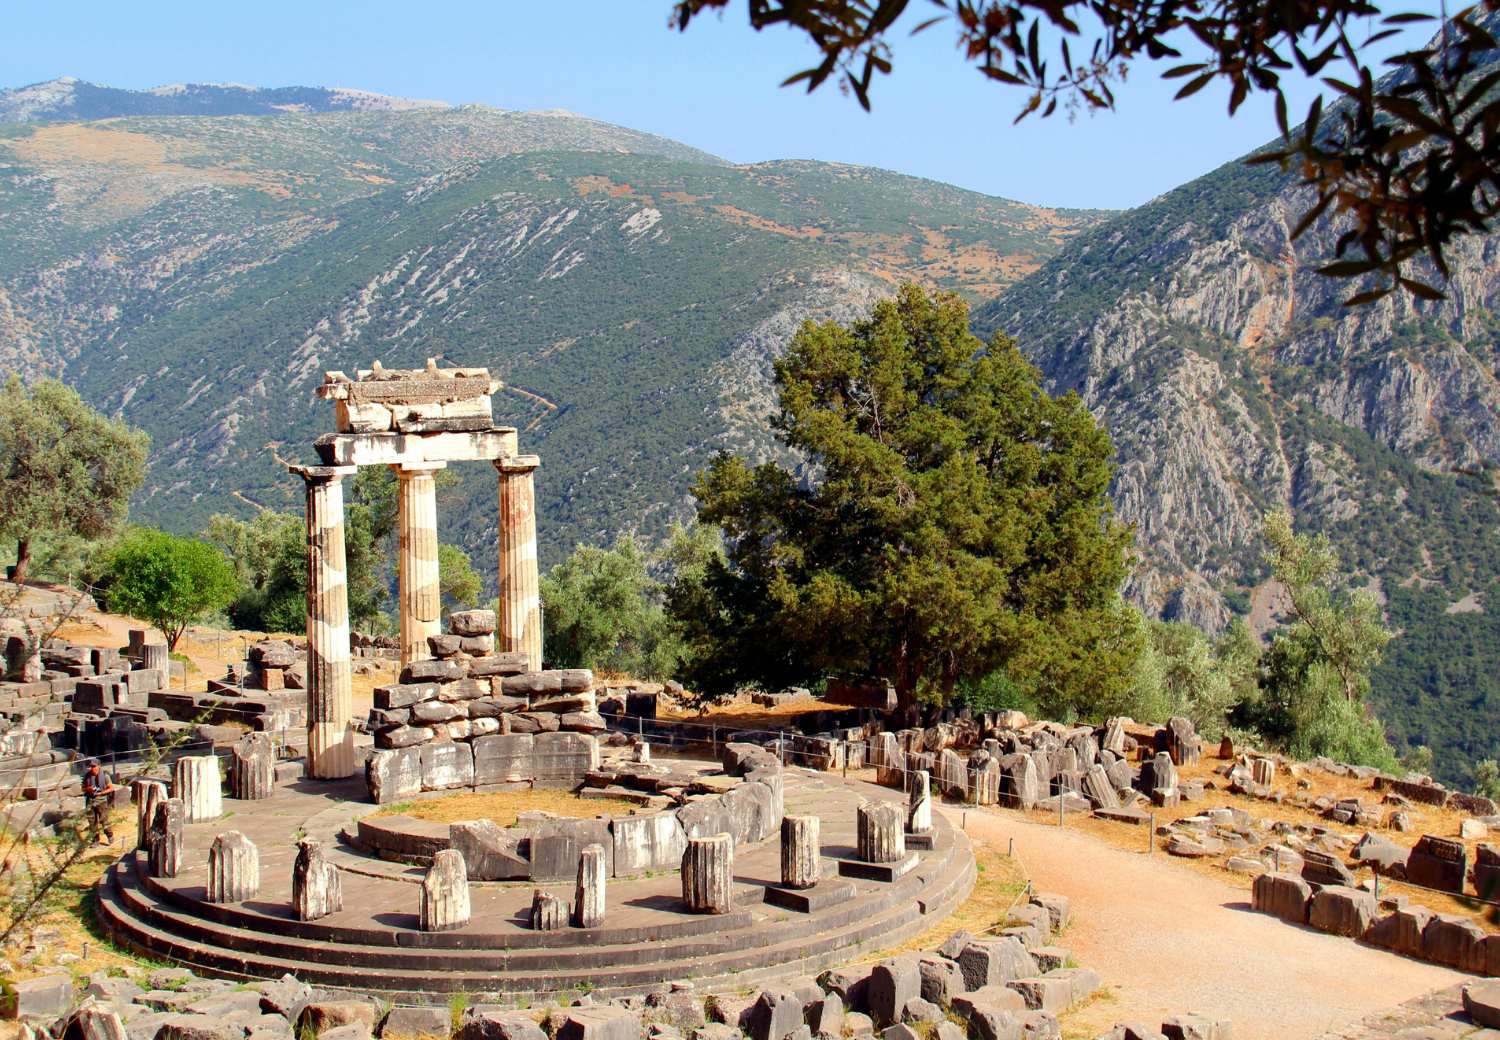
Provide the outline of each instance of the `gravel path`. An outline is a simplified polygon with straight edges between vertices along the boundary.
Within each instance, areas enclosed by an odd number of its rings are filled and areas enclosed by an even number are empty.
[[[1080,964],[1099,971],[1110,993],[1064,1019],[1066,1035],[1095,1037],[1119,1021],[1132,1020],[1158,1024],[1166,1016],[1196,1010],[1232,1021],[1234,1040],[1313,1038],[1462,979],[1456,972],[1285,923],[1249,910],[1249,893],[1199,873],[1159,853],[1153,856],[1121,850],[1083,833],[1031,823],[1005,811],[968,810],[967,833],[1004,849],[1009,838],[1035,887],[1070,897],[1074,921],[1058,943],[1072,951]],[[960,809],[943,809],[957,825]]]

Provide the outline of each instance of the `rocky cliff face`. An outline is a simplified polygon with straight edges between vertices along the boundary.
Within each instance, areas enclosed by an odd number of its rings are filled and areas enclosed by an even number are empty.
[[[1424,520],[1361,472],[1354,456],[1377,448],[1432,474],[1493,462],[1500,453],[1500,399],[1492,318],[1500,240],[1468,239],[1458,247],[1446,301],[1427,304],[1404,295],[1352,310],[1340,305],[1352,288],[1314,273],[1331,253],[1333,232],[1325,225],[1292,243],[1290,234],[1308,199],[1278,173],[1235,165],[1223,169],[1090,232],[1036,274],[980,312],[979,325],[1014,332],[1056,390],[1076,390],[1106,423],[1117,441],[1119,467],[1114,492],[1122,517],[1136,525],[1142,562],[1131,592],[1146,607],[1219,629],[1229,617],[1222,593],[1257,581],[1259,519],[1267,508],[1286,506],[1311,526],[1355,533],[1383,501],[1411,523]],[[1372,544],[1364,555],[1377,571],[1404,560]]]

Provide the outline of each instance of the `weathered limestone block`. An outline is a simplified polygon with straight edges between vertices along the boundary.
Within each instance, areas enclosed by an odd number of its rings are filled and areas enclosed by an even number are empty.
[[[535,780],[537,775],[535,759],[535,737],[531,734],[508,733],[482,737],[472,741],[476,785],[482,785]]]
[[[271,797],[274,791],[275,775],[275,753],[269,735],[265,733],[253,733],[238,741],[231,750],[229,766],[229,780],[231,797],[242,800],[257,800]]]
[[[132,799],[137,809],[138,836],[137,849],[148,850],[151,824],[155,807],[158,803],[167,799],[167,786],[163,781],[150,779],[140,779],[132,782]]]
[[[921,996],[921,977],[919,963],[915,956],[893,958],[875,965],[871,970],[866,989],[866,997],[869,1013],[878,1026],[900,1022],[907,1004]]]
[[[222,790],[217,756],[186,756],[178,759],[174,766],[173,794],[183,805],[185,822],[192,823],[211,821],[222,815]]]
[[[590,734],[573,732],[537,733],[533,739],[534,765],[537,780],[580,780],[590,771],[599,768],[598,740]]]
[[[211,903],[231,903],[253,898],[259,893],[260,879],[258,848],[240,831],[229,831],[216,836],[210,848],[208,870],[207,901]]]
[[[1005,791],[1007,802],[1011,807],[1027,811],[1034,809],[1042,794],[1041,786],[1034,761],[1031,756],[1021,756],[1006,770]]]
[[[599,845],[590,845],[582,850],[579,860],[573,910],[573,924],[580,928],[597,928],[602,926],[606,911],[606,883],[609,872],[605,849]]]
[[[494,611],[474,609],[475,610],[455,611],[448,616],[448,627],[453,634],[464,637],[472,637],[492,635],[496,628],[496,615]]]
[[[613,876],[625,876],[649,871],[674,869],[680,864],[686,844],[686,835],[675,811],[616,818],[611,824],[614,847]]]
[[[873,802],[865,801],[857,809],[857,855],[859,859],[873,863],[893,863],[905,856],[904,814],[900,806],[892,802]]]
[[[470,744],[459,742],[423,744],[420,749],[422,772],[422,788],[429,791],[453,789],[473,786],[475,781],[474,753]]]
[[[683,900],[691,912],[725,914],[732,911],[733,855],[733,839],[728,833],[689,838],[680,864]]]
[[[312,921],[343,909],[340,879],[337,869],[326,860],[321,840],[304,839],[298,842],[298,851],[293,868],[292,895],[293,909],[300,921]]]
[[[986,752],[981,752],[982,758],[976,763],[970,762],[968,783],[970,799],[977,805],[994,805],[1000,803],[1004,784],[1004,775],[998,760]]]
[[[1101,750],[1109,750],[1117,755],[1124,756],[1126,749],[1126,735],[1124,725],[1125,719],[1116,717],[1107,720],[1099,746]]]
[[[566,905],[553,894],[543,890],[535,890],[529,916],[530,926],[533,930],[544,931],[558,930],[565,926],[568,914]]]
[[[932,829],[932,801],[930,785],[930,774],[924,770],[918,770],[909,774],[908,795],[907,832],[914,834],[928,834]]]
[[[1329,886],[1322,889],[1313,896],[1308,908],[1308,922],[1314,929],[1354,938],[1361,938],[1369,928],[1377,914],[1377,905],[1372,893],[1342,886]]]
[[[180,870],[182,862],[185,816],[183,804],[179,798],[158,800],[153,808],[148,841],[148,868],[152,877],[161,878],[176,877]]]
[[[783,886],[796,889],[808,888],[817,884],[820,878],[820,818],[813,815],[788,815],[783,818],[781,826],[781,882]]]
[[[1435,916],[1434,912],[1424,907],[1414,905],[1401,908],[1375,921],[1363,939],[1369,943],[1412,957],[1419,958],[1423,957],[1423,944],[1425,929]]]
[[[1251,761],[1252,778],[1254,783],[1263,787],[1268,787],[1274,782],[1276,771],[1276,765],[1274,761],[1264,758],[1256,758]]]
[[[560,1012],[561,1021],[557,1028],[554,1040],[642,1040],[643,1034],[641,1014],[637,1011],[624,1007],[608,1005],[570,1008]]]
[[[397,748],[373,752],[366,766],[366,782],[372,800],[378,804],[386,804],[406,800],[422,791],[422,764],[420,747]]]
[[[963,948],[957,959],[968,989],[972,991],[988,986],[1003,986],[1012,979],[1036,976],[1037,964],[1020,939],[1007,936],[997,939],[971,941]]]
[[[1448,966],[1469,974],[1483,974],[1486,970],[1486,932],[1476,921],[1466,916],[1442,914],[1433,917],[1423,930],[1422,945],[1423,959]]]
[[[1252,905],[1253,909],[1271,914],[1291,923],[1302,924],[1307,922],[1308,906],[1312,896],[1312,887],[1308,882],[1294,875],[1282,873],[1268,873],[1255,878],[1252,888]]]
[[[1407,860],[1407,879],[1415,884],[1456,892],[1463,892],[1468,866],[1468,848],[1460,841],[1424,834],[1412,849]]]
[[[902,786],[905,782],[904,777],[905,755],[895,734],[888,732],[880,732],[871,739],[871,747],[869,753],[869,759],[876,769],[876,778],[878,783],[884,786]]]
[[[89,1003],[75,1010],[67,1020],[61,1035],[67,1040],[127,1040],[127,1032],[119,1014],[108,1005]]]
[[[451,848],[437,851],[420,887],[419,915],[421,931],[428,932],[454,930],[467,924],[470,918],[470,893],[465,861],[461,853]]]
[[[1120,806],[1118,794],[1103,765],[1094,764],[1084,774],[1082,780],[1082,793],[1097,808],[1113,809]]]
[[[1180,766],[1197,764],[1201,759],[1201,742],[1190,719],[1183,717],[1172,717],[1163,732],[1165,736],[1165,750],[1170,754],[1174,763]]]
[[[946,748],[938,752],[937,769],[937,779],[943,795],[952,798],[963,799],[967,797],[968,781],[968,772],[962,757],[952,749]]]
[[[449,845],[463,857],[468,878],[478,881],[492,881],[530,877],[530,859],[521,851],[520,839],[490,819],[451,823],[449,830]]]

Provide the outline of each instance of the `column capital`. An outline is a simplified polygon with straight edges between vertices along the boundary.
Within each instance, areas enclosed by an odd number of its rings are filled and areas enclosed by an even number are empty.
[[[432,475],[441,470],[447,467],[447,461],[425,461],[391,463],[389,468],[400,476]]]
[[[517,455],[506,458],[492,460],[493,464],[500,474],[532,472],[540,466],[540,456],[532,455]]]
[[[357,472],[358,466],[287,465],[288,472],[300,476],[309,484],[324,483],[340,480]]]

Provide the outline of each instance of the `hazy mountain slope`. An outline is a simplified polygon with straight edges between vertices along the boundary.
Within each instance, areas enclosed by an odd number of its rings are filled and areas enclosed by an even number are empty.
[[[175,84],[143,90],[130,90],[98,85],[72,77],[62,77],[45,82],[0,90],[0,122],[70,122],[145,115],[264,115],[291,111],[314,112],[415,109],[448,107],[444,102],[407,99],[342,88],[304,87],[260,88],[234,84]]]
[[[1332,229],[1324,224],[1293,244],[1289,235],[1308,200],[1281,172],[1235,163],[1091,230],[977,316],[979,326],[1014,331],[1055,389],[1075,389],[1112,430],[1120,463],[1113,493],[1122,516],[1137,526],[1138,567],[1130,592],[1148,608],[1216,629],[1263,594],[1258,526],[1265,509],[1288,506],[1305,526],[1329,532],[1350,564],[1370,576],[1403,636],[1393,646],[1377,682],[1376,697],[1398,740],[1459,751],[1438,765],[1449,779],[1464,775],[1465,761],[1496,754],[1500,688],[1500,616],[1500,565],[1492,553],[1498,512],[1479,481],[1454,475],[1455,467],[1494,462],[1500,454],[1500,386],[1495,377],[1499,239],[1476,237],[1458,246],[1448,300],[1430,305],[1403,296],[1351,311],[1339,303],[1352,289],[1312,271],[1332,253]]]

